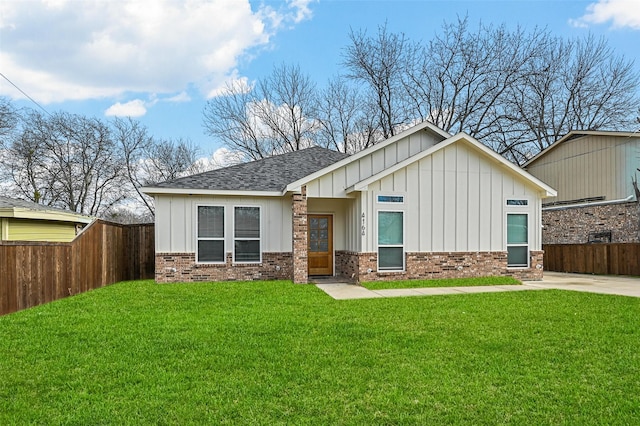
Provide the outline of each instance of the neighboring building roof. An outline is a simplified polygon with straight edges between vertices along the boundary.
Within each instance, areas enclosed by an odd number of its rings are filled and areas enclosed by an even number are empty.
[[[302,178],[348,157],[346,154],[319,147],[313,147],[301,150],[214,170],[148,186],[142,190],[146,193],[166,193],[172,190],[192,190],[267,192],[274,192],[281,193],[288,184]]]
[[[48,220],[81,223],[90,223],[93,219],[92,217],[66,210],[43,205],[29,201],[0,196],[0,217],[6,217],[26,219],[31,219]]]
[[[546,155],[551,151],[558,147],[561,144],[567,141],[586,136],[602,136],[625,137],[640,137],[640,133],[638,132],[605,131],[593,131],[577,130],[570,132],[558,140],[526,162],[523,166],[525,169],[532,163],[536,161],[540,158]]]

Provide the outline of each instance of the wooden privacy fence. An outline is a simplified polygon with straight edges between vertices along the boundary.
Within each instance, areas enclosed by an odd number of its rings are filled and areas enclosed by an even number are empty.
[[[570,244],[544,245],[544,269],[548,271],[580,273],[622,275],[633,275],[640,276],[640,243],[599,243],[595,244]]]
[[[120,225],[97,220],[92,223],[70,243],[32,242],[4,242],[0,244],[0,314],[10,313],[111,284],[122,280],[145,279],[154,278],[154,224],[134,225]]]

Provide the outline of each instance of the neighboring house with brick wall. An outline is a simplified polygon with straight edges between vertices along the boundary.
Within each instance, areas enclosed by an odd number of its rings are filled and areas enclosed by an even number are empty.
[[[351,156],[316,147],[186,177],[144,188],[144,192],[154,197],[156,210],[156,282],[273,279],[290,279],[297,283],[306,283],[315,276],[337,276],[354,281],[360,281],[503,275],[510,275],[525,279],[540,279],[542,275],[541,207],[543,198],[557,195],[553,189],[464,133],[452,136],[433,125],[425,122]]]
[[[633,182],[640,167],[640,134],[628,132],[596,131],[572,131],[523,165],[527,171],[557,190],[557,196],[546,199],[543,205],[543,244],[580,244],[592,242],[640,242],[640,217]]]
[[[94,218],[70,211],[47,206],[29,201],[0,196],[0,244],[4,241],[33,241],[66,242],[73,240],[79,231],[94,220]]]

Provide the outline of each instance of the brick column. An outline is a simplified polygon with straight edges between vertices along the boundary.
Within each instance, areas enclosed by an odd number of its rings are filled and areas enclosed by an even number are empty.
[[[306,186],[302,186],[300,194],[293,194],[292,200],[293,220],[292,218],[293,238],[293,279],[294,283],[304,284],[308,282],[308,240],[307,207]]]

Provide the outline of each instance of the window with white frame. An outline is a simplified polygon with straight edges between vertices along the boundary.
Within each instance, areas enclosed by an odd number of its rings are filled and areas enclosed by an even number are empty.
[[[507,259],[508,267],[529,267],[529,253],[528,230],[528,215],[524,213],[507,213]]]
[[[224,225],[224,206],[197,206],[197,262],[204,263],[221,263],[225,262]]]
[[[392,271],[396,270],[400,271],[404,270],[404,212],[400,211],[378,211],[378,270],[383,271]]]
[[[243,263],[257,263],[261,262],[261,239],[260,216],[260,207],[242,207],[234,207],[234,262]]]

